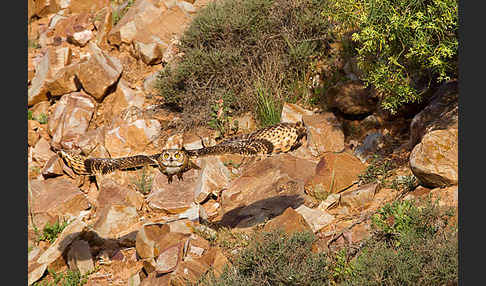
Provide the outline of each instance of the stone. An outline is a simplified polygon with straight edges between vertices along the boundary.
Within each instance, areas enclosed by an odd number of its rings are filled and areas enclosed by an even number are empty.
[[[112,238],[116,239],[125,235],[133,231],[137,228],[136,224],[140,221],[135,207],[131,206],[122,205],[116,204],[112,204],[114,205],[107,206],[103,208],[99,211],[98,218],[93,227],[93,228],[101,237],[106,238]]]
[[[265,231],[270,231],[278,229],[282,230],[289,234],[296,232],[300,232],[308,230],[311,230],[311,228],[305,220],[302,215],[301,215],[293,209],[289,207],[280,215],[272,219],[266,223],[263,229]]]
[[[35,67],[36,72],[31,81],[31,85],[28,91],[28,106],[32,106],[40,102],[48,100],[48,95],[49,91],[47,82],[54,80],[58,71],[70,63],[71,57],[71,49],[68,47],[62,47],[60,48],[48,48],[46,53],[41,57],[39,62]]]
[[[73,33],[72,36],[68,37],[68,41],[69,41],[74,44],[81,47],[84,47],[93,37],[94,36],[91,30],[84,30],[82,31]]]
[[[179,285],[188,281],[191,283],[195,283],[208,271],[211,266],[213,273],[218,278],[221,274],[225,265],[230,263],[224,255],[219,247],[212,247],[201,257],[181,262],[177,268],[172,274],[171,285]]]
[[[83,192],[64,177],[57,177],[44,180],[31,180],[28,182],[30,191],[29,194],[29,205],[32,215],[32,219],[34,224],[41,228],[48,222],[52,222],[55,221],[61,217],[68,215],[75,217],[79,215],[84,210],[88,209],[91,206]]]
[[[159,137],[161,132],[161,126],[158,120],[152,119],[137,119],[130,121],[120,120],[114,123],[105,133],[105,143],[104,145],[113,158],[136,155],[134,154],[144,154],[148,145],[152,143],[155,139]]]
[[[51,79],[46,81],[46,86],[51,96],[55,97],[56,96],[62,96],[62,95],[77,91],[81,88],[76,84],[76,72],[78,68],[78,63],[73,63],[58,70],[55,76]]]
[[[366,167],[361,161],[352,155],[346,152],[341,153],[325,153],[321,158],[315,169],[314,175],[306,181],[305,188],[306,193],[314,197],[324,200],[329,194],[338,193],[351,186],[357,182],[359,175],[363,173]]]
[[[59,5],[57,1],[49,0],[41,0],[39,1],[33,1],[32,8],[30,11],[32,11],[31,17],[35,15],[41,18],[46,16],[50,14],[56,13],[60,9]]]
[[[38,141],[39,141],[40,137],[39,133],[36,131],[40,129],[40,124],[38,121],[34,120],[28,120],[28,145],[31,146],[35,146]]]
[[[309,116],[314,114],[314,112],[307,110],[303,108],[298,105],[289,103],[284,103],[281,114],[281,122],[288,122],[295,123],[301,121],[302,121],[302,117],[305,115],[309,115]]]
[[[368,88],[362,83],[358,81],[349,81],[351,82],[342,83],[329,89],[326,95],[327,103],[328,107],[335,107],[345,114],[354,115],[359,115],[372,113],[376,109],[377,99],[371,96],[370,89]]]
[[[225,166],[220,158],[215,156],[201,158],[200,163],[201,171],[197,181],[197,184],[194,193],[195,199],[196,197],[196,202],[200,203],[206,199],[208,195],[213,193],[218,194],[221,190],[225,189],[231,180],[231,174],[228,168]]]
[[[440,207],[452,207],[456,209],[458,208],[458,187],[456,184],[455,186],[451,186],[443,188],[437,188],[431,189],[420,186],[413,191],[407,194],[403,199],[410,200],[414,200],[424,202],[426,197],[430,197],[433,203],[437,200]]]
[[[147,196],[146,200],[152,209],[162,210],[169,213],[176,214],[183,212],[191,207],[195,199],[195,191],[200,174],[200,170],[194,170],[194,169],[184,173],[183,177],[184,181],[179,181],[174,177],[173,183],[169,184],[166,176],[162,174],[159,170],[155,170],[155,173],[150,194]]]
[[[135,90],[129,87],[127,82],[123,79],[120,79],[117,85],[115,92],[107,95],[102,104],[103,110],[103,115],[104,121],[108,123],[112,121],[115,116],[120,116],[121,113],[128,108],[134,106],[138,108],[143,108],[145,97],[142,91]]]
[[[309,170],[315,169],[315,163],[295,157],[289,154],[279,154],[281,155],[266,158],[253,164],[243,171],[241,176],[232,181],[224,192],[222,192],[221,201],[223,217],[221,219],[221,224],[232,227],[246,227],[255,225],[264,221],[268,218],[272,218],[281,214],[289,207],[295,208],[304,203],[306,199],[303,187],[304,181],[313,174]]]
[[[369,134],[368,134],[363,141],[363,143],[358,146],[354,151],[354,155],[358,158],[364,163],[365,162],[371,157],[379,152],[379,150],[383,148],[384,142],[384,137],[381,132],[374,132]]]
[[[75,92],[62,96],[54,106],[54,110],[49,117],[48,124],[48,131],[52,138],[52,145],[58,148],[67,149],[73,149],[74,145],[82,134],[84,134],[87,130],[95,109],[96,103],[90,96],[82,92]]]
[[[307,146],[314,156],[319,156],[327,152],[342,152],[344,149],[344,135],[341,125],[334,114],[330,112],[323,112],[325,113],[310,115],[303,115],[302,118],[308,130],[308,137]]]
[[[427,106],[421,111],[415,115],[410,124],[410,132],[409,147],[412,148],[421,141],[424,135],[434,130],[452,129],[458,129],[458,97],[459,99],[458,85],[458,81],[449,81],[440,87],[438,91],[434,95]]]
[[[414,147],[410,155],[410,167],[413,173],[417,178],[420,184],[427,187],[444,187],[458,184],[458,129],[449,129],[447,130],[435,130],[428,133],[423,137],[421,142]]]
[[[95,44],[90,42],[88,45],[90,52],[90,54],[87,60],[79,64],[79,68],[77,74],[77,76],[82,85],[83,89],[97,100],[101,101],[108,92],[111,87],[118,81],[122,73],[123,67],[119,59],[116,58],[107,54],[103,51]]]
[[[131,45],[135,55],[139,56],[145,63],[150,64],[161,63],[163,54],[174,37],[181,34],[189,24],[191,17],[188,13],[196,10],[183,3],[178,4],[179,1],[169,2],[165,2],[153,0],[142,0],[134,3],[120,21],[113,28],[108,35],[108,40],[110,44],[118,46],[125,44]]]
[[[325,211],[317,209],[312,209],[304,205],[302,205],[295,209],[295,211],[301,215],[310,226],[313,232],[315,233],[331,223],[333,221],[334,217],[334,216]]]
[[[110,179],[106,178],[100,182],[100,193],[96,199],[96,206],[100,208],[107,206],[116,204],[120,205],[133,206],[137,211],[141,209],[144,202],[144,198],[142,194],[138,192],[131,188],[121,185],[114,181]]]
[[[107,0],[70,0],[68,1],[61,1],[61,7],[62,9],[66,9],[68,14],[89,13],[94,13],[105,7],[109,7],[111,1]]]
[[[158,76],[159,72],[158,71],[151,74],[144,78],[143,85],[143,91],[147,94],[156,94],[157,92],[155,86]]]
[[[379,189],[379,184],[375,183],[370,183],[372,184],[368,184],[347,190],[341,193],[340,201],[340,205],[348,207],[352,211],[361,211],[369,206],[373,200],[375,195]]]
[[[180,243],[172,246],[162,251],[160,255],[157,257],[156,262],[155,270],[157,274],[163,274],[174,271],[180,261],[182,254],[183,245]]]
[[[44,138],[40,138],[33,149],[33,159],[37,162],[43,165],[44,164],[53,156],[56,155],[53,151],[51,151],[49,142],[45,139]]]
[[[43,101],[34,105],[33,107],[29,109],[32,113],[32,118],[38,118],[44,115],[50,114],[49,113],[50,103],[47,101]],[[39,123],[36,121],[35,121],[35,122]]]
[[[61,158],[57,155],[53,155],[47,162],[41,171],[41,175],[42,174],[44,178],[48,178],[63,175],[63,163]]]
[[[90,250],[90,247],[88,242],[84,240],[77,240],[72,242],[69,249],[67,253],[67,258],[68,264],[70,269],[74,270],[78,270],[83,275],[90,272],[94,270],[94,265],[92,257]]]

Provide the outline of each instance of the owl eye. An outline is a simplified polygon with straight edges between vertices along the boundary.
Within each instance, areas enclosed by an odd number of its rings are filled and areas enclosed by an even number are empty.
[[[177,158],[177,160],[180,156],[179,152],[178,154],[177,152],[175,155],[175,158]]]
[[[166,153],[162,156],[166,159],[169,157],[169,154]]]

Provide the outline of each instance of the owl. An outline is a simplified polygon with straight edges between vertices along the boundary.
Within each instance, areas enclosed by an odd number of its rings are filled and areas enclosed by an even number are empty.
[[[180,149],[166,149],[162,151],[162,153],[153,156],[157,162],[160,170],[163,174],[167,176],[169,185],[172,181],[173,175],[177,175],[179,180],[183,180],[183,173],[188,171],[192,169],[200,169],[200,167],[190,160],[190,158],[186,152],[184,148]]]

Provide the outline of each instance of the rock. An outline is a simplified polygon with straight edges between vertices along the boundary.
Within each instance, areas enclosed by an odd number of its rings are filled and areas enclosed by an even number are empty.
[[[85,133],[87,130],[95,109],[96,103],[91,97],[82,92],[75,92],[61,97],[61,98],[54,106],[54,112],[49,116],[48,127],[48,131],[52,138],[52,145],[58,147],[65,149],[73,149],[74,145],[81,135]]]
[[[48,115],[49,113],[50,103],[47,101],[43,101],[36,104],[31,108],[29,109],[32,113],[32,118],[38,118],[44,115]]]
[[[120,60],[105,53],[94,43],[89,43],[88,46],[91,52],[87,60],[79,64],[79,68],[77,74],[77,76],[85,91],[99,101],[101,101],[108,92],[111,87],[117,82],[121,75],[123,68]]]
[[[280,229],[284,231],[289,234],[296,232],[300,232],[312,229],[302,216],[293,209],[289,207],[280,215],[274,218],[264,225],[263,231],[270,231]]]
[[[155,84],[157,80],[159,72],[158,71],[151,74],[144,78],[143,85],[143,91],[147,94],[156,94],[157,92],[155,86]]]
[[[379,188],[379,184],[375,183],[368,184],[342,192],[340,199],[340,205],[347,207],[352,211],[361,211],[369,206],[373,200],[374,196],[378,192]]]
[[[319,156],[326,152],[340,152],[344,150],[344,135],[341,125],[333,113],[329,112],[324,112],[326,113],[311,115],[304,115],[303,120],[308,130],[308,139],[307,146],[311,151],[314,156]]]
[[[68,41],[78,46],[83,47],[93,38],[93,34],[91,30],[84,30],[82,31],[73,33],[72,36],[68,37]]]
[[[210,193],[218,194],[222,190],[227,187],[231,179],[231,174],[229,170],[223,163],[219,157],[207,157],[200,160],[200,164],[201,170],[194,193],[195,198],[197,203],[200,203],[206,199]]]
[[[41,18],[54,13],[58,12],[60,8],[58,3],[57,1],[47,0],[42,0],[38,1],[33,1],[33,4],[31,4],[32,10],[28,10],[32,12],[31,17],[35,15]]]
[[[31,209],[33,223],[41,228],[48,222],[56,221],[59,218],[68,215],[75,217],[79,215],[84,210],[88,209],[90,205],[86,197],[81,191],[68,180],[63,177],[57,177],[55,178],[47,179],[42,181],[38,180],[29,180],[29,186],[30,190],[29,195],[29,206]]]
[[[245,227],[254,225],[263,222],[265,219],[277,216],[284,212],[288,207],[296,208],[304,202],[306,198],[303,189],[304,181],[313,174],[309,170],[315,169],[315,163],[295,157],[289,154],[282,154],[280,155],[266,158],[253,164],[247,168],[241,176],[231,182],[228,187],[222,194],[221,201],[223,216],[221,220],[221,224],[233,227]]]
[[[421,185],[428,187],[443,187],[458,184],[458,129],[449,129],[447,130],[435,130],[428,133],[423,137],[421,142],[415,146],[410,155],[410,166],[413,173],[418,179]]]
[[[118,157],[131,156],[135,154],[142,154],[145,152],[148,145],[161,135],[161,126],[158,120],[152,119],[136,119],[133,121],[120,120],[114,123],[112,127],[105,132],[105,147],[111,156],[115,158]]]
[[[41,58],[35,69],[36,69],[35,75],[32,79],[30,88],[28,90],[28,106],[31,106],[42,101],[47,101],[49,89],[48,88],[48,82],[54,80],[56,76],[57,72],[70,63],[71,57],[71,50],[67,46],[62,48],[49,48],[45,54]]]
[[[54,78],[46,81],[46,86],[51,96],[59,96],[73,92],[77,91],[81,88],[76,84],[76,72],[78,68],[78,63],[75,63],[64,67],[58,70]]]
[[[61,1],[60,5],[62,9],[66,9],[68,14],[88,13],[92,13],[96,12],[105,7],[109,7],[110,1],[108,0],[70,0],[68,1]]]
[[[125,235],[136,229],[135,223],[136,225],[139,220],[137,212],[135,207],[131,206],[122,205],[116,204],[108,206],[99,211],[98,219],[94,225],[93,228],[101,237],[106,238],[112,238],[116,239]]]
[[[295,209],[295,211],[301,215],[302,215],[305,220],[310,226],[313,232],[315,233],[332,222],[334,218],[334,216],[324,211],[317,209],[312,209],[304,205],[302,205]]]
[[[305,115],[309,115],[309,116],[314,114],[314,112],[305,109],[295,104],[288,103],[284,103],[282,110],[281,117],[281,122],[288,122],[295,123],[301,121],[302,121],[302,117]]]
[[[33,149],[33,159],[42,165],[46,163],[51,157],[57,155],[49,148],[51,147],[48,141],[43,138],[40,138]]]
[[[441,207],[452,207],[456,209],[458,208],[458,185],[444,188],[437,188],[431,189],[420,186],[413,191],[407,194],[404,198],[406,200],[415,200],[424,203],[426,198],[430,197],[433,203],[438,199],[438,205]]]
[[[125,80],[121,79],[120,80],[117,85],[117,88],[115,92],[108,95],[103,101],[102,106],[104,111],[103,114],[104,121],[108,123],[112,121],[115,116],[120,116],[121,113],[128,108],[134,106],[138,108],[143,108],[145,97],[143,92],[135,90],[130,88]]]
[[[384,137],[381,132],[375,132],[367,135],[363,141],[363,143],[358,146],[354,151],[354,155],[361,160],[362,163],[366,162],[369,158],[378,153],[379,153],[379,150],[383,148],[384,142]]]
[[[77,240],[72,242],[68,252],[67,253],[67,257],[69,268],[73,270],[79,270],[82,275],[86,274],[94,270],[94,264],[93,262],[89,244],[87,241],[81,240]]]
[[[100,193],[96,200],[96,206],[100,208],[107,206],[116,204],[120,205],[133,206],[137,211],[141,209],[144,202],[144,198],[142,194],[132,189],[125,186],[121,185],[114,181],[110,179],[106,178],[100,182]]]
[[[35,146],[38,141],[40,138],[40,136],[37,130],[40,129],[40,124],[38,121],[34,120],[28,120],[28,145],[31,146]]]
[[[410,125],[410,134],[409,147],[412,148],[421,141],[424,135],[434,130],[440,130],[453,128],[458,130],[458,99],[459,95],[458,90],[458,81],[451,81],[446,83],[435,93],[430,102],[422,111],[415,115]]]
[[[326,95],[327,103],[328,107],[335,107],[345,114],[354,115],[360,115],[373,112],[376,108],[377,100],[371,96],[370,91],[365,85],[358,81],[352,81],[345,83],[339,84],[328,91]]]
[[[47,162],[43,169],[42,168],[41,173],[45,179],[46,178],[53,177],[63,175],[63,163],[61,158],[57,155],[53,155]]]
[[[127,12],[121,20],[113,28],[108,35],[108,40],[110,44],[119,46],[123,44],[133,45],[135,55],[140,55],[142,60],[146,63],[157,63],[161,61],[163,53],[169,45],[171,40],[177,35],[181,35],[189,23],[191,18],[187,13],[188,8],[192,10],[187,4],[177,5],[179,1],[169,2],[165,2],[153,0],[142,0],[136,2]]]
[[[194,202],[195,196],[195,192],[200,174],[200,170],[195,170],[193,169],[183,174],[184,181],[178,181],[175,177],[173,183],[169,184],[166,176],[162,174],[159,170],[155,170],[155,174],[150,194],[147,196],[146,200],[151,208],[174,214],[181,213],[190,208]]]
[[[40,34],[39,41],[42,46],[56,46],[61,45],[66,42],[72,43],[71,39],[75,33],[80,32],[86,30],[94,30],[93,21],[94,16],[89,13],[80,13],[78,14],[64,14],[68,16],[56,15],[51,19],[48,28],[44,32]]]
[[[225,257],[220,248],[214,247],[208,250],[202,257],[189,260],[181,262],[177,268],[173,273],[171,279],[171,285],[182,285],[188,281],[191,283],[195,283],[207,272],[210,267],[212,267],[213,274],[218,278],[221,274],[225,265],[230,263],[226,257]]]
[[[187,241],[189,234],[170,232],[170,227],[165,224],[145,224],[140,230],[137,235],[136,242],[136,249],[139,256],[144,262],[144,268],[149,273],[155,271],[160,274],[173,271],[182,258],[183,248]]]
[[[338,193],[351,186],[358,181],[358,176],[363,173],[366,167],[361,161],[349,153],[344,152],[342,153],[325,153],[321,158],[315,169],[314,175],[306,181],[305,188],[306,193],[323,201],[330,193]]]

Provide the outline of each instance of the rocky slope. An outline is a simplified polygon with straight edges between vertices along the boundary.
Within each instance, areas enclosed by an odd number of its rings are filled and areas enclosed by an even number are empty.
[[[200,135],[209,144],[215,143],[216,131],[200,128],[181,134],[169,128],[178,118],[178,114],[164,109],[154,102],[152,84],[157,72],[178,59],[177,40],[197,10],[207,4],[207,0],[185,1],[138,0],[121,3],[106,0],[36,1],[29,0],[29,10],[28,105],[33,120],[28,120],[28,245],[28,283],[49,279],[46,268],[58,271],[76,269],[89,274],[87,285],[182,285],[186,280],[195,281],[210,268],[218,274],[231,255],[229,251],[216,246],[202,233],[213,232],[207,225],[229,228],[234,233],[248,232],[256,228],[267,230],[283,228],[287,231],[312,230],[319,238],[315,246],[318,251],[333,250],[343,245],[355,245],[370,233],[370,216],[385,203],[398,199],[417,199],[429,194],[440,199],[441,204],[457,207],[458,179],[457,82],[450,82],[438,91],[425,108],[409,119],[386,116],[376,105],[376,96],[356,80],[338,87],[328,95],[328,103],[336,112],[313,110],[294,104],[284,104],[281,121],[294,122],[304,119],[310,135],[304,145],[291,153],[243,163],[241,157],[234,155],[216,156],[196,160],[201,170],[190,170],[181,181],[168,184],[165,176],[150,167],[135,170],[117,171],[102,178],[98,188],[94,181],[74,174],[53,151],[51,147],[80,151],[93,157],[116,157],[158,153],[161,148],[201,148]],[[37,240],[44,225],[65,220],[69,223],[52,243]],[[248,114],[238,118],[240,132],[256,130],[255,120]],[[387,159],[378,163],[372,157],[378,154]],[[348,78],[356,78],[351,70]]]

